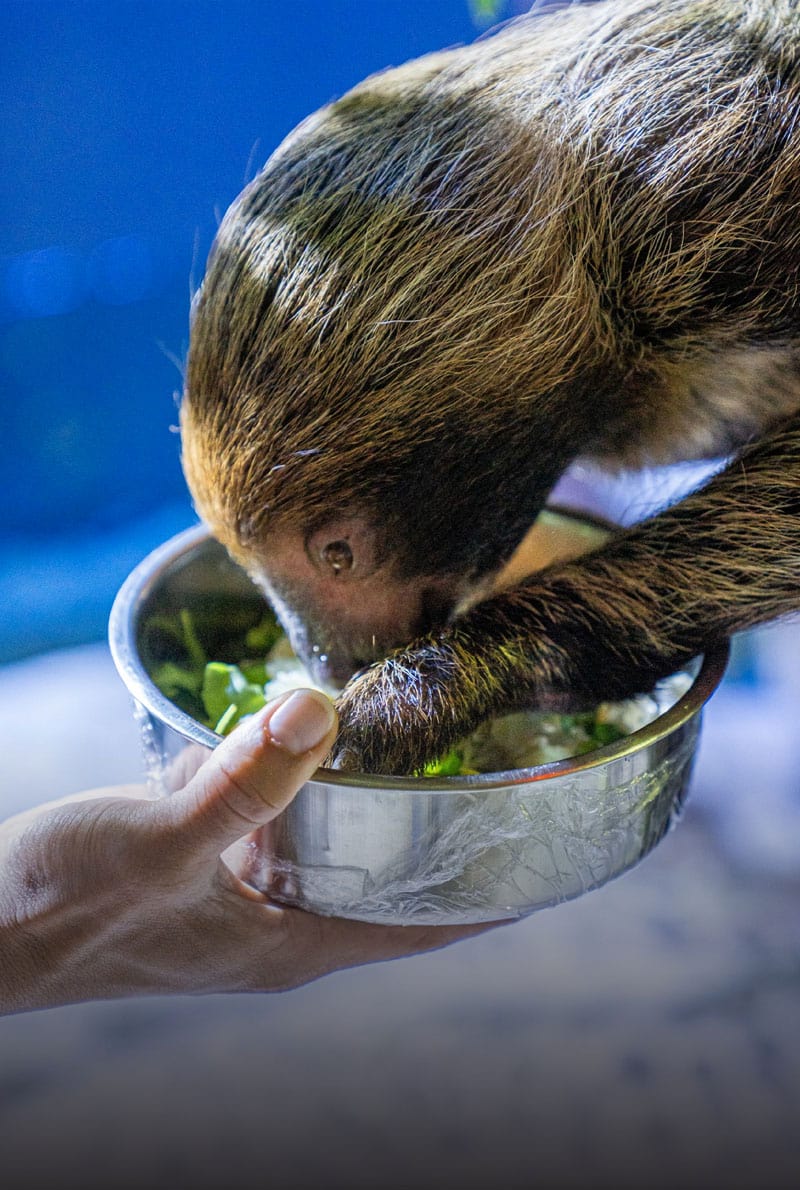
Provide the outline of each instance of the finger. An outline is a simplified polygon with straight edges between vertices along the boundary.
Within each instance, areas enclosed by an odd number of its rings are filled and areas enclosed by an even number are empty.
[[[163,777],[163,784],[166,791],[173,793],[184,788],[196,774],[209,757],[210,749],[204,745],[193,743],[185,746],[169,763]]]
[[[296,690],[276,700],[242,723],[219,745],[185,788],[158,804],[162,824],[177,828],[183,845],[199,853],[217,855],[232,842],[278,816],[326,756],[336,732],[336,714],[332,702],[318,690]]]

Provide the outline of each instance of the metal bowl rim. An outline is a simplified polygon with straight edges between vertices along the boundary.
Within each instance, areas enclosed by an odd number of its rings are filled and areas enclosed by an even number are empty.
[[[464,776],[438,777],[408,777],[344,773],[321,766],[308,783],[355,788],[423,792],[487,791],[580,773],[633,756],[681,728],[702,710],[721,682],[729,656],[729,643],[725,640],[702,655],[699,670],[690,688],[672,707],[649,724],[615,742],[576,757],[527,768]],[[109,622],[109,645],[114,663],[129,692],[146,710],[189,741],[213,750],[224,738],[197,721],[166,698],[150,679],[133,644],[138,610],[169,566],[207,540],[213,540],[211,532],[202,522],[170,538],[146,556],[124,581],[112,605]],[[564,506],[552,505],[547,510],[567,518],[608,528],[609,523],[596,516]]]

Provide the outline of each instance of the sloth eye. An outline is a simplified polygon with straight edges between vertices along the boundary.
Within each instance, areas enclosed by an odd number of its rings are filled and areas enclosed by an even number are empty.
[[[327,521],[310,530],[305,537],[304,546],[308,560],[317,572],[322,574],[326,580],[359,581],[372,575],[379,563],[375,529],[364,517],[341,515]]]
[[[351,548],[346,540],[338,540],[329,543],[324,546],[321,552],[322,559],[333,571],[337,576],[340,572],[350,570],[353,566],[354,560]]]

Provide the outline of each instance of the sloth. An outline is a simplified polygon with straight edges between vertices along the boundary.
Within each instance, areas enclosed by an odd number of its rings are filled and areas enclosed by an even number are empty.
[[[343,684],[333,764],[368,772],[415,773],[490,716],[522,707],[565,708],[638,693],[730,634],[800,609],[800,14],[793,0],[605,0],[522,17],[468,46],[434,54],[371,77],[292,131],[221,222],[193,312],[181,421],[184,470],[198,511],[273,602],[296,650],[319,675]],[[577,560],[554,565],[498,594],[491,583],[534,521],[558,477],[577,459],[623,469],[705,457],[729,460],[705,486]]]

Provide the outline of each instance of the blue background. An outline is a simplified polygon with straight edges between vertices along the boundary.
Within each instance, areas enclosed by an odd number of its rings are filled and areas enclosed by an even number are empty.
[[[65,2],[6,0],[0,8],[2,190],[0,194],[0,394],[4,500],[0,530],[0,661],[102,636],[113,594],[132,566],[154,545],[194,520],[180,471],[176,408],[188,335],[188,308],[220,215],[287,132],[309,112],[336,97],[367,74],[436,48],[472,40],[482,28],[468,0],[293,0],[289,4],[240,0],[148,0]],[[506,16],[523,6],[512,1],[499,7]]]
[[[800,836],[800,621],[742,637],[734,669],[710,705],[686,818],[640,869],[583,899],[437,954],[344,972],[286,996],[162,998],[80,1005],[0,1020],[0,1143],[3,1188],[46,1185],[50,1190],[288,1185],[453,1187],[796,1185],[800,1149],[800,949],[797,840]],[[369,72],[477,34],[467,0],[328,0],[59,3],[1,0],[0,19],[0,434],[3,503],[0,518],[0,661],[103,636],[113,593],[144,552],[194,519],[180,472],[174,396],[186,347],[189,300],[221,212],[291,126]],[[67,793],[141,778],[139,739],[126,692],[101,643],[0,667],[0,817]],[[607,515],[625,517],[640,498],[634,486],[608,489],[586,474],[585,496],[602,491]],[[669,497],[651,476],[649,496]]]

